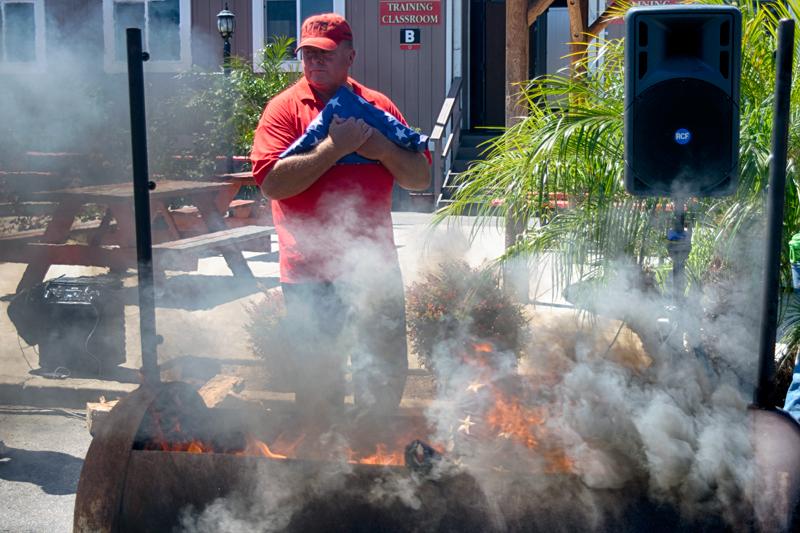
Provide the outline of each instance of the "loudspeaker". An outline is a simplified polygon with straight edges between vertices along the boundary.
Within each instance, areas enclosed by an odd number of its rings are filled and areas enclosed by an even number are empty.
[[[738,180],[739,104],[741,14],[736,7],[713,5],[671,5],[667,6],[633,8],[626,13],[624,138],[625,142],[625,185],[628,192],[638,196],[720,196],[734,193]]]
[[[53,370],[59,367],[65,367],[76,373],[99,375],[109,371],[114,366],[124,363],[126,359],[125,340],[124,308],[121,296],[122,284],[119,279],[99,277],[58,278],[44,283],[37,311],[37,318],[42,325],[39,343],[39,364],[42,369]]]

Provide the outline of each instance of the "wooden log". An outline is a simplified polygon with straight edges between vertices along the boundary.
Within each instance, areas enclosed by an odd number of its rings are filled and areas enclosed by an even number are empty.
[[[101,398],[101,402],[88,402],[86,405],[87,428],[93,437],[99,433],[100,429],[108,417],[111,411],[117,404],[119,400],[105,401]]]
[[[205,403],[207,407],[212,408],[217,407],[231,392],[240,392],[244,386],[244,379],[238,376],[226,375],[216,375],[197,391]]]

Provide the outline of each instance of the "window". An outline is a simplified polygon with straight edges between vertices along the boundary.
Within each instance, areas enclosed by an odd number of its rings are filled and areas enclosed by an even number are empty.
[[[0,66],[5,70],[21,71],[32,70],[43,65],[44,57],[44,0],[0,0]]]
[[[297,41],[300,34],[300,25],[305,18],[314,14],[330,12],[333,10],[333,0],[265,0],[264,5],[265,13],[264,17],[265,23],[264,42],[269,42],[273,37],[282,36],[292,37]]]
[[[118,71],[126,69],[126,29],[133,27],[142,29],[144,49],[150,54],[150,60],[145,65],[149,70],[170,71],[189,68],[191,64],[190,53],[190,0],[104,0],[104,27],[107,70]]]
[[[299,37],[302,21],[309,16],[320,13],[329,12],[335,12],[345,16],[345,0],[253,0],[253,46],[254,58],[258,56],[259,51],[274,37],[285,36],[294,38],[296,43]]]

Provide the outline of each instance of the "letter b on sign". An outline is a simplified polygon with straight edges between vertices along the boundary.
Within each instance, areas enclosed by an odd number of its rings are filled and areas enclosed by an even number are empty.
[[[420,29],[411,29],[405,28],[400,30],[401,45],[401,49],[411,50],[416,49],[420,47]]]
[[[420,44],[420,29],[401,29],[401,44]]]

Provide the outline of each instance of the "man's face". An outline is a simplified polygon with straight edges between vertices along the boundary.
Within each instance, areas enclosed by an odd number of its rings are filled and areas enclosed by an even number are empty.
[[[308,46],[302,48],[301,53],[305,78],[313,88],[327,92],[333,91],[346,82],[349,69],[352,66],[356,51],[345,43],[341,43],[335,50],[328,51]]]

